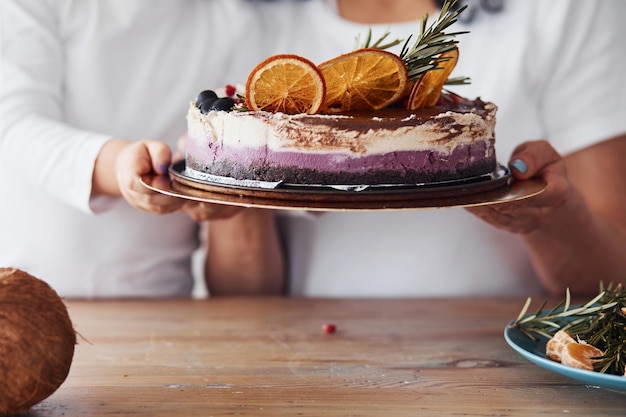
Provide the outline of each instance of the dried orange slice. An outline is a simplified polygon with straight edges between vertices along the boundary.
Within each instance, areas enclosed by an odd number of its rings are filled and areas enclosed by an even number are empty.
[[[323,77],[316,65],[307,59],[297,55],[289,54],[278,54],[270,57],[257,65],[249,74],[246,84],[246,104],[250,110],[258,111],[281,112],[288,114],[308,113],[313,114],[318,111],[324,99],[325,93],[325,85]]]
[[[402,95],[407,82],[407,72],[405,64],[397,55],[387,51],[371,48],[363,48],[339,56],[323,63],[318,66],[322,73],[326,84],[326,97],[321,110],[327,112],[342,112],[353,110],[381,109],[397,101]]]
[[[407,107],[410,109],[415,109],[434,106],[437,102],[440,96],[444,85],[457,63],[459,55],[458,47],[440,55],[439,59],[441,59],[436,69],[430,70],[423,74],[420,80],[414,86],[410,95]]]

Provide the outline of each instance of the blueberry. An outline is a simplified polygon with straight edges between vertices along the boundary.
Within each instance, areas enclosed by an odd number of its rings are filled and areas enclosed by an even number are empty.
[[[204,101],[210,98],[212,98],[217,99],[218,97],[216,93],[212,90],[203,90],[198,96],[196,100],[196,104],[199,109],[200,107]]]
[[[199,104],[199,108],[200,108],[202,114],[206,114],[210,112],[210,111],[214,109],[213,106],[214,103],[220,99],[214,98],[207,98]]]
[[[225,98],[219,98],[212,103],[211,108],[214,110],[230,111],[234,106],[235,102],[232,98],[228,97],[223,97]]]

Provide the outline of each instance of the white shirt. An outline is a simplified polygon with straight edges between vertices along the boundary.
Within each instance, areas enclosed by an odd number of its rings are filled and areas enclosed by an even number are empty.
[[[626,49],[623,17],[626,10],[626,2],[573,0],[511,0],[504,2],[504,11],[498,15],[480,11],[470,25],[458,23],[451,27],[451,31],[471,30],[469,34],[460,35],[460,60],[452,76],[471,76],[471,85],[450,89],[470,98],[479,96],[498,105],[496,136],[497,157],[505,165],[515,146],[525,140],[547,139],[564,155],[626,131],[626,85],[622,78],[626,71]],[[290,253],[291,292],[295,294],[322,296],[435,296],[503,294],[531,295],[542,291],[519,237],[493,228],[460,208],[430,210],[346,213],[335,212],[318,216],[282,218],[287,247]],[[364,28],[336,19],[330,28],[345,37]],[[389,29],[394,37],[402,37],[408,25],[394,25]],[[380,34],[388,27],[384,25],[375,28]],[[418,23],[410,23],[413,31]]]
[[[303,17],[324,10],[320,4],[260,4],[239,0],[1,0],[0,5],[0,196],[0,265],[19,267],[50,283],[63,296],[80,297],[189,295],[193,285],[190,258],[198,244],[197,225],[180,212],[162,216],[144,213],[129,206],[123,199],[90,201],[92,169],[102,144],[113,136],[134,140],[152,138],[173,144],[186,130],[185,116],[189,101],[202,90],[245,79],[250,70],[269,55],[286,50],[311,51],[316,58],[318,37],[309,38],[311,24]]]
[[[355,36],[368,27],[344,21],[323,1],[254,3],[243,0],[1,0],[0,9],[0,265],[20,267],[49,282],[61,295],[91,297],[188,295],[191,290],[190,256],[198,245],[197,225],[180,213],[161,216],[142,213],[121,200],[90,201],[92,167],[101,145],[111,137],[164,140],[172,146],[184,131],[186,106],[201,90],[245,80],[250,69],[273,53],[300,53],[317,63],[353,49]],[[605,52],[608,45],[621,45],[619,16],[624,16],[624,3],[582,0],[508,1],[506,13],[493,16],[483,14],[470,27],[472,34],[462,35],[461,58],[456,73],[472,77],[473,84],[456,91],[467,96],[479,95],[498,104],[498,157],[505,162],[515,144],[527,139],[549,138],[561,152],[569,152],[625,131],[622,78],[624,63],[622,54]],[[326,214],[315,219],[291,218],[286,222],[293,294],[310,295],[417,295],[475,293],[528,293],[538,288],[517,237],[493,230],[460,209],[409,212]],[[391,26],[394,36],[402,37],[416,30],[416,24]],[[598,65],[587,65],[604,59],[613,63],[597,77]],[[373,28],[378,34],[388,26],[378,25]]]

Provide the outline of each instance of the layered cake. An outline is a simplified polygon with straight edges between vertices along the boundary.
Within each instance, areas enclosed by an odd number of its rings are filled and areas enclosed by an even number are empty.
[[[231,87],[221,94],[208,90],[201,93],[190,105],[188,112],[188,137],[186,149],[186,175],[196,178],[206,176],[233,180],[304,185],[404,185],[432,183],[478,177],[491,173],[496,169],[495,140],[496,105],[479,99],[469,100],[443,89],[460,55],[453,35],[444,32],[464,8],[454,9],[456,0],[446,0],[440,16],[429,29],[420,33],[413,48],[408,45],[397,55],[384,49],[401,41],[385,44],[386,34],[375,43],[367,42],[357,49],[317,65],[301,56],[282,54],[272,56],[257,65],[250,73],[243,93],[239,94]]]
[[[331,185],[414,184],[454,180],[491,173],[496,168],[495,141],[494,133],[496,106],[478,99],[450,101],[433,107],[413,110],[394,108],[345,114],[289,114],[260,111],[203,111],[192,101],[187,115],[188,131],[186,150],[186,170],[190,177],[201,177],[205,174],[235,179],[300,184]]]

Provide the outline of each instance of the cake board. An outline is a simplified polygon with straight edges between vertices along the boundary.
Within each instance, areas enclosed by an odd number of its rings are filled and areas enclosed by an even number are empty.
[[[500,165],[490,176],[460,181],[400,186],[372,186],[356,191],[317,186],[305,186],[282,184],[275,188],[253,187],[219,183],[192,178],[185,174],[184,160],[171,165],[168,175],[147,174],[140,179],[148,189],[167,195],[201,202],[271,209],[323,211],[356,211],[405,210],[481,206],[516,201],[532,197],[539,194],[545,190],[546,184],[543,180],[535,179],[524,181],[514,181],[509,169]]]

